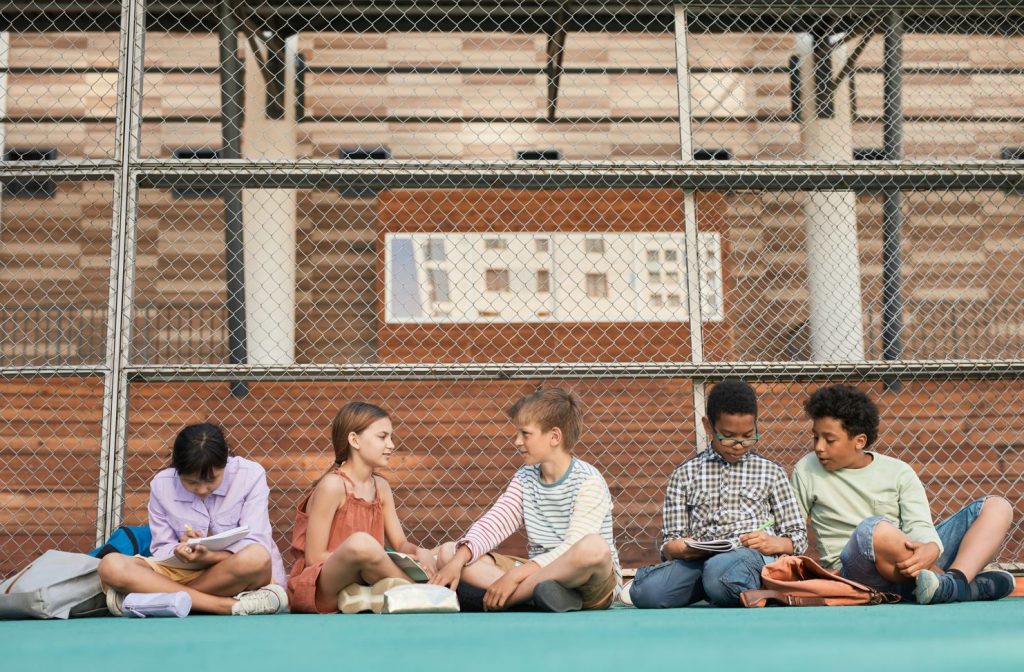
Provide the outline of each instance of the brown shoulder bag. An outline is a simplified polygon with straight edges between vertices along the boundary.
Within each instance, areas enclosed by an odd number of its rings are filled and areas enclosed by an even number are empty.
[[[803,556],[784,556],[762,568],[762,589],[741,592],[741,600],[744,607],[763,607],[770,604],[786,606],[835,606],[868,605],[899,602],[899,596],[881,592],[851,580],[842,577],[823,568],[811,558]]]

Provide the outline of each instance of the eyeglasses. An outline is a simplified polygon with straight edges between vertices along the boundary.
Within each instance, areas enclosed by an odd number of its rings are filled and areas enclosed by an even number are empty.
[[[724,447],[733,447],[738,445],[747,446],[753,445],[761,439],[761,435],[758,433],[751,437],[738,438],[730,437],[725,437],[715,432],[715,439],[721,443]]]

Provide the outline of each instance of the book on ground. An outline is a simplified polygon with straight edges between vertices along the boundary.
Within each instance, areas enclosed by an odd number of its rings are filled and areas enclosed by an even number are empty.
[[[419,583],[423,583],[427,582],[428,578],[422,567],[416,559],[406,554],[389,549],[387,552],[390,559],[413,581]]]
[[[249,526],[241,526],[206,537],[189,539],[186,543],[191,547],[202,545],[211,551],[217,551],[224,550],[233,544],[245,538],[249,533]],[[181,560],[172,554],[170,557],[157,559],[159,563],[166,566],[184,569],[200,569],[206,566]]]
[[[699,541],[686,541],[687,547],[712,553],[723,553],[733,551],[741,546],[737,541],[726,539],[717,539],[719,540]]]

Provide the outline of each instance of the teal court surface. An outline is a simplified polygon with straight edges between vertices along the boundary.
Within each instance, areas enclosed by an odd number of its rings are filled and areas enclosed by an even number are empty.
[[[776,670],[851,672],[978,670],[1024,672],[1024,598],[998,602],[936,606],[896,605],[861,607],[738,609],[694,608],[658,611],[618,608],[605,612],[562,614],[524,613],[424,615],[287,615],[268,617],[228,617],[194,616],[183,619],[132,620],[112,617],[75,620],[0,622],[1,669],[15,671],[136,669],[144,672],[218,670],[364,670],[520,672],[551,670]]]

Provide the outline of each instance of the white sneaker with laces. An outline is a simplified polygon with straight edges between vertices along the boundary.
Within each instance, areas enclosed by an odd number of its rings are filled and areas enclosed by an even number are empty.
[[[231,611],[231,615],[264,615],[284,613],[288,612],[288,603],[287,594],[284,588],[276,584],[270,584],[253,591],[244,591],[235,596],[236,602]]]

